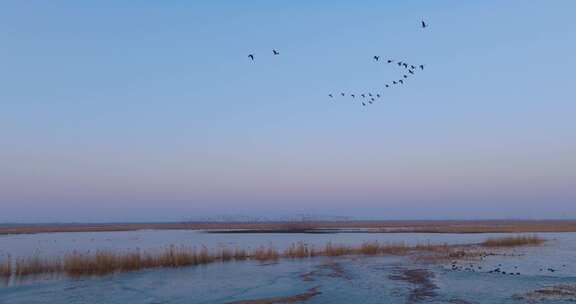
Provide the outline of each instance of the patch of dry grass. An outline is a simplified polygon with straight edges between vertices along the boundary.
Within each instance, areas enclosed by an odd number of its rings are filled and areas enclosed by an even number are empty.
[[[170,246],[158,253],[141,252],[140,250],[125,252],[116,252],[104,250],[97,251],[94,253],[80,253],[76,252],[66,255],[63,260],[63,270],[66,274],[74,276],[83,275],[101,275],[116,272],[132,271],[149,268],[157,268],[161,267],[172,268],[211,263],[217,261],[227,261],[233,259],[235,253],[228,249],[223,249],[215,253],[209,252],[207,248],[202,248],[198,250],[188,247],[182,247]]]
[[[333,244],[332,242],[329,242],[324,246],[323,250],[319,252],[319,255],[326,256],[336,256],[349,255],[354,253],[354,251],[352,247],[346,245],[340,244]]]
[[[199,248],[170,246],[159,251],[149,252],[138,250],[122,252],[103,250],[82,253],[74,252],[67,254],[60,258],[42,258],[37,255],[27,258],[17,258],[13,269],[11,269],[11,262],[3,261],[0,265],[0,274],[5,276],[13,272],[17,276],[46,273],[62,273],[72,276],[95,275],[102,275],[119,272],[123,272],[154,268],[173,268],[207,264],[217,262],[252,260],[259,261],[273,261],[283,258],[308,258],[318,256],[334,257],[348,255],[405,255],[411,253],[422,253],[431,254],[437,257],[455,258],[459,256],[466,256],[469,249],[443,244],[424,244],[408,245],[404,243],[380,243],[376,241],[362,243],[358,246],[329,243],[317,248],[303,242],[294,243],[282,252],[270,245],[247,250],[239,248],[233,249],[224,246],[212,251],[203,246]],[[516,239],[513,241],[507,240],[503,243],[525,244],[527,239],[533,244],[536,239],[523,237],[521,242]],[[487,244],[493,244],[494,240],[487,240]],[[503,242],[499,238],[497,242]]]
[[[20,276],[55,273],[60,272],[62,268],[61,262],[56,258],[49,258],[41,257],[37,254],[30,257],[20,258],[16,259],[14,271],[15,275]]]
[[[314,247],[304,242],[300,241],[301,242],[294,243],[289,246],[284,252],[284,257],[291,258],[303,258],[312,257],[318,254],[314,249]]]
[[[12,270],[12,260],[10,256],[7,256],[0,261],[0,277],[8,278],[11,276]]]
[[[254,260],[261,261],[261,262],[268,261],[272,261],[276,260],[280,258],[280,254],[278,250],[271,246],[265,247],[264,245],[253,250],[251,256]]]
[[[536,235],[520,235],[518,236],[514,236],[495,238],[490,238],[481,243],[482,246],[487,247],[507,247],[526,246],[530,246],[528,245],[534,246],[543,244],[546,240]]]

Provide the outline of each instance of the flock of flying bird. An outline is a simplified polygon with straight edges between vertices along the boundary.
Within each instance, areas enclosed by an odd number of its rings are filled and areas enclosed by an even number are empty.
[[[424,64],[419,64],[415,65],[402,61],[396,61],[392,59],[388,59],[385,61],[389,64],[397,64],[400,68],[404,68],[401,78],[384,84],[384,88],[389,88],[392,86],[400,85],[404,84],[406,80],[410,77],[415,74],[416,71],[424,71]],[[382,96],[381,93],[369,93],[367,94],[363,93],[359,95],[362,106],[366,106],[374,103],[379,98]],[[379,55],[375,55],[372,57],[374,61],[379,62],[381,58]],[[428,27],[428,25],[423,19],[421,22],[421,27],[424,28]],[[355,99],[357,95],[353,93],[348,93],[351,98]],[[335,97],[333,93],[327,94],[331,98]],[[340,94],[341,97],[345,97],[346,93],[342,92]]]
[[[401,78],[384,84],[385,88],[390,88],[391,86],[400,85],[404,84],[407,79],[413,75],[418,71],[423,71],[425,66],[422,64],[415,65],[402,61],[396,61],[392,59],[387,59],[387,64],[395,64],[404,69]],[[374,103],[377,99],[382,97],[382,93],[362,93],[357,96],[361,102],[362,106],[366,106]],[[247,56],[251,61],[255,61],[255,54],[252,53]],[[379,62],[381,58],[379,55],[375,55],[372,57],[374,61]],[[421,24],[421,28],[427,28],[428,24],[422,19]],[[278,50],[274,49],[273,48],[272,52],[275,57],[280,54]],[[357,95],[353,93],[348,93],[351,98],[355,99]],[[329,98],[333,98],[336,96],[332,93],[328,94]],[[342,92],[340,94],[341,97],[345,97],[346,93]]]
[[[404,84],[407,79],[411,76],[415,74],[416,71],[423,71],[425,66],[422,64],[417,65],[409,64],[405,62],[401,61],[396,61],[392,59],[388,59],[387,62],[389,64],[396,63],[397,65],[405,70],[400,79],[389,82],[384,84],[384,88],[390,88],[391,86],[400,85]],[[362,97],[361,102],[362,106],[366,106],[369,104],[373,104],[377,99],[382,97],[382,93],[362,93],[358,95],[358,97]],[[353,93],[350,93],[347,95],[354,99],[357,97],[357,95]],[[380,56],[375,55],[373,58],[376,62],[380,61]],[[341,91],[340,96],[344,98],[347,94]],[[331,93],[327,95],[331,98],[335,98],[334,94]]]

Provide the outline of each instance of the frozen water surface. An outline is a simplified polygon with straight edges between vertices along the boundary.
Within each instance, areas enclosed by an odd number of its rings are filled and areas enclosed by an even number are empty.
[[[331,258],[323,257],[300,260],[281,259],[276,263],[260,263],[252,261],[221,263],[177,269],[158,269],[89,278],[75,279],[63,277],[17,282],[0,287],[0,304],[24,303],[28,304],[43,303],[229,303],[245,300],[293,298],[314,291],[303,303],[445,303],[530,303],[526,300],[514,297],[543,287],[564,284],[576,284],[576,233],[571,233],[539,234],[551,240],[545,246],[520,248],[505,251],[506,255],[489,256],[481,261],[459,262],[457,271],[453,270],[450,262],[444,265],[421,264],[408,257],[347,257]],[[192,231],[136,231],[132,232],[44,234],[0,237],[0,248],[4,254],[26,255],[38,250],[48,255],[75,250],[101,249],[160,248],[169,244],[204,245],[211,247],[222,245],[245,247],[272,244],[280,248],[298,240],[321,245],[329,241],[340,243],[360,243],[365,240],[418,242],[474,243],[496,235],[476,234],[375,234],[371,233],[337,234],[209,234]],[[567,299],[550,299],[537,303],[574,303]],[[500,272],[492,272],[499,267]]]

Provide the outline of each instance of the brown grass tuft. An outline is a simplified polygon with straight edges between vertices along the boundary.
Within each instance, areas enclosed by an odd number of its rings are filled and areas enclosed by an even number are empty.
[[[313,247],[301,241],[300,242],[292,244],[284,251],[284,256],[288,258],[304,258],[311,257],[317,255],[317,252],[315,252]]]
[[[274,247],[270,246],[266,247],[262,246],[255,249],[253,251],[251,255],[252,258],[259,261],[270,261],[277,260],[280,256],[280,254]]]
[[[239,248],[236,248],[234,251],[234,260],[238,261],[245,260],[249,258],[249,255],[247,251],[243,249]]]
[[[11,276],[12,272],[12,260],[10,256],[5,257],[0,263],[0,277],[7,278],[8,278]]]
[[[327,256],[337,256],[348,255],[354,253],[354,251],[352,247],[346,245],[340,244],[333,244],[329,241],[325,246],[323,250],[324,251],[321,251],[320,255]]]
[[[14,273],[18,276],[32,275],[43,274],[56,273],[61,271],[62,267],[61,263],[58,259],[54,258],[43,258],[37,254],[30,257],[18,258],[15,263]]]
[[[482,246],[487,247],[507,247],[526,246],[530,245],[534,246],[543,244],[546,240],[536,235],[522,235],[518,236],[514,236],[495,238],[490,238],[481,243]]]
[[[364,242],[364,243],[360,245],[359,250],[358,250],[360,254],[369,255],[376,255],[381,253],[382,246],[381,246],[379,242],[373,241],[375,242]]]

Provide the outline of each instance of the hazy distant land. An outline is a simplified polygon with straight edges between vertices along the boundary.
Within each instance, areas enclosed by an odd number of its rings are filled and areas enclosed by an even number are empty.
[[[336,229],[340,231],[353,232],[357,231],[379,233],[419,232],[424,233],[493,233],[538,232],[576,232],[576,220],[405,220],[375,220],[365,221],[358,220],[354,221],[277,221],[255,222],[178,222],[148,223],[60,223],[38,224],[0,224],[0,234],[20,234],[72,232],[130,231],[147,229],[158,230],[206,230],[222,233],[312,233],[329,233]]]

